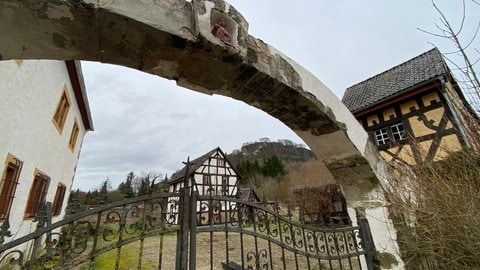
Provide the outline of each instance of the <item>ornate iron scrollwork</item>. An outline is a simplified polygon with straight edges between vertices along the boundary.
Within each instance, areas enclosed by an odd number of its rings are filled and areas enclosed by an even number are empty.
[[[198,250],[189,246],[198,257],[198,252],[211,252],[210,256],[211,266],[219,254],[227,254],[227,260],[242,258],[239,262],[245,269],[270,269],[275,268],[292,269],[305,269],[311,264],[318,263],[323,268],[326,264],[333,268],[347,260],[350,269],[356,269],[360,261],[359,256],[367,254],[365,245],[369,245],[363,239],[361,227],[347,226],[332,228],[310,226],[291,220],[292,216],[282,216],[279,211],[254,203],[241,200],[234,197],[195,194],[189,198],[189,219],[193,224],[191,228],[184,229],[179,222],[179,216],[185,215],[185,205],[179,205],[183,195],[176,193],[162,193],[140,198],[135,198],[88,210],[68,216],[62,221],[51,224],[47,209],[40,213],[36,219],[39,223],[36,231],[29,236],[21,239],[16,239],[6,243],[5,238],[11,237],[8,217],[0,228],[0,263],[30,267],[34,265],[40,269],[48,262],[61,263],[62,267],[74,268],[83,263],[93,263],[99,255],[114,249],[121,249],[127,244],[142,240],[139,250],[140,254],[144,252],[143,241],[146,237],[159,236],[162,244],[167,231],[189,233],[193,243],[186,243],[193,246],[198,233],[208,231],[210,248]],[[215,241],[225,243],[224,253],[213,253],[214,240],[223,235],[225,241]],[[39,251],[32,257],[26,258],[25,251],[39,241],[43,241]],[[238,249],[238,255],[228,255]],[[181,248],[183,243],[176,242]]]
[[[247,269],[256,269],[254,270],[261,269],[269,269],[268,254],[267,250],[266,249],[262,249],[257,252],[249,252],[246,254],[247,262]]]

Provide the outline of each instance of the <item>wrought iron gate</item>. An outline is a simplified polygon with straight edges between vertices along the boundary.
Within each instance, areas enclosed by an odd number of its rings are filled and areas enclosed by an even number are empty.
[[[34,269],[214,269],[379,269],[378,262],[368,223],[361,211],[357,212],[358,226],[353,226],[334,228],[322,228],[305,225],[291,220],[268,208],[254,203],[246,202],[234,197],[212,196],[199,196],[188,188],[179,193],[159,193],[113,203],[71,215],[60,221],[53,224],[48,223],[48,203],[44,209],[44,215],[39,217],[36,231],[28,235],[9,241],[11,235],[8,220],[3,223],[0,233],[0,266],[13,268]]]

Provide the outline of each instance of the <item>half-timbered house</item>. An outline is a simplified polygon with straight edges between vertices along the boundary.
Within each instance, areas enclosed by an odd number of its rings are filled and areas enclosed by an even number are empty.
[[[448,156],[450,152],[475,146],[475,131],[478,127],[478,118],[466,101],[456,81],[438,49],[434,48],[418,56],[375,76],[348,88],[343,97],[342,101],[366,130],[376,144],[381,155],[388,161],[398,161],[412,166],[424,162],[440,160]]]
[[[226,155],[219,147],[218,147],[191,161],[184,167],[172,175],[168,181],[168,191],[174,193],[179,192],[185,187],[185,176],[188,180],[188,186],[192,188],[191,192],[195,192],[198,195],[236,196],[239,190],[239,181],[241,177],[233,165],[231,164]],[[233,205],[226,206],[219,201],[207,207],[202,207],[199,202],[197,209],[197,213],[204,211],[212,211],[213,216],[220,216],[222,212],[228,211]],[[170,203],[167,210],[171,213],[167,217],[172,223],[176,223],[177,205],[174,203]]]
[[[168,182],[170,192],[176,192],[183,188],[185,176],[189,178],[194,191],[199,195],[212,195],[233,196],[237,194],[240,176],[232,164],[228,160],[224,152],[218,147],[195,159],[187,166],[173,174]],[[187,167],[190,169],[186,174]]]

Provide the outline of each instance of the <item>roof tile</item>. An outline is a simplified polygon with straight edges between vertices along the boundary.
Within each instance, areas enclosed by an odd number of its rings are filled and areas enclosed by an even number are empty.
[[[408,92],[412,87],[441,75],[446,74],[448,70],[440,52],[437,48],[433,49],[379,74],[364,81],[347,88],[342,100],[349,110],[354,113],[360,111],[373,105],[386,100],[401,93]]]

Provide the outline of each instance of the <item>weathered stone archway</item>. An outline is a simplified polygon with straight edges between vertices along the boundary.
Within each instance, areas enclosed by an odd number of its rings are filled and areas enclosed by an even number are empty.
[[[60,1],[18,0],[10,0],[1,2],[0,19],[0,59],[80,59],[122,65],[177,81],[178,85],[200,92],[228,96],[245,102],[262,110],[283,122],[301,137],[337,178],[341,176],[335,172],[346,168],[355,169],[359,165],[368,163],[372,168],[372,174],[383,175],[377,165],[381,161],[362,128],[334,94],[309,72],[269,45],[248,34],[248,23],[234,7],[223,1],[147,0],[136,1],[78,0]],[[227,24],[226,30],[232,36],[231,41],[225,42],[212,34],[213,26],[222,18]]]
[[[0,2],[0,60],[13,59],[73,59],[95,61],[125,66],[166,78],[176,80],[178,85],[193,90],[209,94],[218,94],[235,98],[260,109],[283,122],[302,138],[337,180],[366,181],[375,175],[382,181],[389,176],[385,174],[385,165],[365,132],[348,110],[329,89],[309,72],[269,45],[248,34],[248,23],[234,7],[220,0],[205,1],[165,0],[7,0]],[[230,38],[223,39],[212,31],[221,20],[225,21],[224,29]]]

